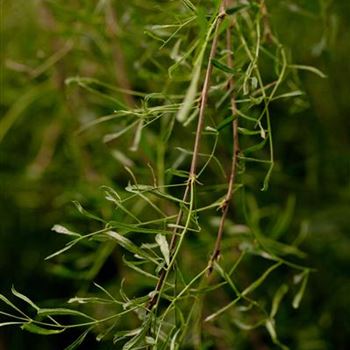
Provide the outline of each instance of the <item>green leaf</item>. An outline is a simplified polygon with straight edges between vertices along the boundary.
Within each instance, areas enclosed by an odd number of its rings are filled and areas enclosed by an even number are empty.
[[[193,12],[196,13],[196,9],[197,10],[194,4],[189,0],[181,0],[184,5]]]
[[[306,271],[303,278],[300,289],[293,299],[293,300],[292,304],[295,309],[299,308],[300,304],[301,301],[305,291],[309,276],[309,271]]]
[[[169,266],[170,262],[170,254],[168,242],[165,236],[161,234],[157,234],[155,238],[156,242],[157,242],[164,257],[167,265]]]
[[[56,256],[57,256],[70,249],[75,245],[75,242],[72,242],[70,243],[63,248],[57,251],[46,257],[45,256],[45,260],[47,260],[51,259]]]
[[[273,97],[272,101],[273,100],[276,100],[284,98],[288,98],[301,96],[305,94],[303,91],[297,90],[296,91],[292,91],[287,93],[281,94],[277,96]]]
[[[178,345],[177,340],[179,333],[180,335],[181,329],[180,327],[174,334],[171,339],[170,348],[170,350],[174,350],[178,348],[176,346]]]
[[[211,61],[212,65],[218,69],[226,73],[233,74],[234,74],[238,71],[222,63],[216,59],[213,58]]]
[[[219,264],[215,262],[215,270],[218,271],[221,276],[230,286],[236,294],[238,296],[240,296],[240,292],[239,291],[233,282],[230,277],[222,268]]]
[[[268,331],[273,342],[276,343],[277,339],[277,334],[275,328],[274,320],[272,319],[267,319],[265,324],[266,326],[267,331]]]
[[[244,150],[243,151],[244,154],[249,154],[257,151],[262,149],[265,145],[267,142],[268,138],[265,138],[264,140],[252,146],[247,148]]]
[[[129,184],[125,189],[126,191],[134,193],[137,192],[147,191],[151,191],[155,188],[152,186],[148,185],[144,185],[140,184],[134,185]]]
[[[197,93],[198,84],[200,76],[201,68],[201,64],[197,64],[194,68],[191,82],[189,87],[186,93],[184,100],[180,109],[176,117],[177,119],[180,123],[184,123],[186,120],[188,115],[193,107],[195,98]]]
[[[252,77],[250,80],[251,84],[251,89],[254,90],[258,87],[258,79],[256,77]]]
[[[156,343],[156,341],[153,337],[147,336],[145,338],[145,343],[149,345],[155,345]]]
[[[14,286],[12,286],[11,291],[14,295],[27,303],[31,306],[36,310],[39,310],[40,308],[26,296],[22,294],[15,290]]]
[[[250,293],[260,286],[263,283],[270,273],[282,264],[281,262],[278,262],[265,271],[260,277],[245,289],[245,290],[240,294],[244,296]]]
[[[82,236],[81,235],[77,233],[73,232],[69,230],[65,227],[61,225],[55,224],[50,230],[61,234],[73,236],[78,237]]]
[[[245,128],[239,127],[238,130],[240,134],[248,136],[254,135],[258,135],[261,134],[261,130],[250,130]]]
[[[138,226],[138,224],[135,225],[122,223],[120,222],[111,221],[110,223],[112,227],[110,228],[118,229],[122,231],[124,235],[130,232],[135,233],[156,234],[158,233],[171,235],[172,233],[173,232],[163,230],[147,228],[141,227],[143,226]]]
[[[177,114],[176,119],[181,123],[185,123],[190,112],[193,107],[196,96],[201,73],[201,69],[205,53],[205,51],[210,40],[210,37],[213,31],[216,26],[218,18],[217,16],[213,17],[212,23],[208,26],[205,20],[205,18],[203,15],[203,21],[206,30],[205,37],[201,45],[200,50],[194,62],[194,67],[192,73],[191,81],[187,91],[181,107]],[[198,13],[197,19],[201,21],[201,17]],[[208,63],[211,64],[211,62]]]
[[[79,311],[71,309],[63,308],[43,308],[38,311],[38,315],[43,316],[63,315],[67,315],[84,317],[89,319],[91,320],[95,320],[95,319]]]
[[[27,318],[29,318],[26,314],[21,311],[18,307],[11,302],[11,301],[1,294],[0,295],[0,300],[1,300],[9,306],[11,307],[22,315]]]
[[[265,322],[260,321],[256,323],[252,324],[246,323],[238,319],[234,319],[234,323],[239,329],[247,331],[255,329],[262,325]]]
[[[322,71],[314,67],[305,65],[289,65],[290,68],[293,68],[299,70],[303,70],[311,72],[322,78],[327,78],[327,75],[322,72]]]
[[[19,325],[23,323],[24,322],[12,321],[13,322],[9,321],[11,322],[6,322],[0,323],[0,327],[10,326],[15,325]]]
[[[270,318],[273,319],[277,313],[280,303],[284,296],[288,291],[289,287],[285,284],[284,284],[280,286],[280,287],[276,292],[273,299],[272,306],[270,314]]]
[[[99,342],[105,338],[113,329],[114,328],[115,328],[118,323],[118,319],[117,321],[112,324],[112,325],[102,332],[100,333],[96,336],[96,340]]]
[[[95,216],[97,215],[92,214],[83,208],[81,204],[77,201],[73,201],[73,203],[76,207],[79,212],[83,215],[89,218],[105,223],[105,221],[99,217]]]
[[[300,258],[305,258],[306,254],[295,246],[286,244],[278,241],[261,236],[259,239],[260,241],[268,252],[278,256],[294,255]]]
[[[123,261],[125,265],[137,272],[145,276],[146,277],[145,282],[150,282],[148,281],[153,280],[157,281],[158,279],[158,277],[154,275],[151,274],[143,269],[136,266],[135,263],[130,261],[126,260],[124,256],[123,257]],[[155,283],[151,281],[150,283]]]
[[[252,5],[248,4],[240,4],[242,5],[237,5],[229,8],[225,11],[227,15],[232,15],[246,8],[248,8]]]
[[[49,329],[41,327],[31,322],[30,322],[23,324],[21,327],[21,329],[28,331],[32,333],[43,335],[52,335],[61,333],[65,331],[65,328],[61,329]]]
[[[272,235],[275,239],[276,238],[280,237],[288,228],[292,219],[294,212],[295,208],[296,200],[295,196],[289,196],[287,202],[287,204],[285,210],[281,213],[280,213],[272,230]]]
[[[113,141],[120,137],[130,130],[138,125],[139,121],[140,120],[136,120],[125,127],[119,131],[114,133],[108,134],[106,134],[103,138],[103,142],[106,143]]]
[[[149,260],[157,264],[158,266],[158,262],[151,256],[143,250],[130,241],[129,239],[121,235],[114,231],[109,231],[105,233],[107,234],[106,235],[116,240],[118,243],[120,245],[125,249],[134,254],[147,260]]]
[[[82,344],[84,340],[90,331],[91,329],[89,328],[80,335],[74,342],[64,349],[65,350],[73,350],[75,349]]]
[[[93,94],[113,103],[117,107],[125,109],[126,108],[124,104],[119,100],[114,97],[108,92],[103,92],[101,91],[101,87],[105,88],[110,89],[111,86],[107,84],[101,82],[95,79],[80,77],[70,77],[65,80],[65,84],[68,85],[75,83],[80,87],[88,91]],[[111,90],[116,90],[112,86]]]
[[[168,173],[172,175],[180,177],[185,178],[187,179],[189,176],[189,172],[184,170],[178,170],[174,168],[168,168],[166,171],[166,173]]]
[[[148,316],[141,327],[136,335],[126,343],[124,345],[122,349],[125,350],[130,350],[135,349],[138,344],[143,340],[144,340],[147,333],[151,324],[151,316]]]
[[[136,328],[136,329],[124,331],[118,331],[114,336],[113,343],[115,344],[121,341],[126,338],[131,337],[132,337],[139,334],[142,330],[142,328]]]
[[[116,301],[112,301],[112,300],[95,297],[79,297],[75,296],[75,297],[69,299],[68,302],[69,303],[88,304],[111,304],[115,302]]]
[[[219,131],[223,129],[228,125],[234,120],[238,117],[238,114],[236,114],[224,119],[217,127],[218,132]]]
[[[154,186],[138,184],[136,185],[130,185],[130,184],[124,189],[127,191],[133,193],[137,193],[150,192],[155,195],[159,197],[167,199],[171,201],[178,202],[183,202],[181,199],[177,198],[159,190],[159,189],[154,187]],[[182,172],[187,175],[182,176],[188,178],[188,172]]]
[[[273,319],[267,319],[265,322],[265,326],[267,330],[270,335],[272,342],[277,345],[283,350],[288,350],[289,348],[280,342],[277,335],[275,324],[275,320]]]

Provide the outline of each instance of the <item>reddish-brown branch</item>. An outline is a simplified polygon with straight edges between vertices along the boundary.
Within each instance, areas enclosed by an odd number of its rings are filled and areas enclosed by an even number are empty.
[[[225,16],[225,0],[223,0],[220,7],[220,12],[216,22],[214,34],[210,52],[208,62],[208,67],[206,71],[205,78],[200,96],[199,113],[195,139],[192,158],[190,169],[189,176],[183,197],[183,201],[186,202],[190,193],[192,183],[196,178],[198,157],[205,117],[205,112],[207,104],[208,95],[210,84],[210,80],[212,72],[212,60],[215,56],[217,49],[218,38],[219,32],[219,28]],[[157,302],[159,297],[159,293],[165,281],[167,272],[164,268],[160,273],[157,285],[151,298],[148,303],[147,307],[150,311]],[[178,227],[182,219],[183,214],[183,210],[180,208],[177,216],[175,228],[174,228],[170,244],[170,254],[173,255],[175,251],[178,238]]]
[[[236,174],[239,150],[238,125],[237,110],[235,97],[232,92],[230,100],[232,114],[235,118],[232,123],[232,136],[233,140],[232,155],[231,167],[230,174],[228,180],[228,187],[226,195],[223,203],[221,207],[222,213],[218,230],[217,237],[213,253],[210,259],[209,263],[208,274],[212,272],[214,262],[218,260],[220,256],[221,250],[221,244],[224,228],[225,221],[229,210],[231,200],[232,200]],[[232,33],[233,23],[227,28],[226,35],[226,45],[228,54],[227,57],[227,63],[228,67],[233,68],[232,47]],[[231,92],[234,86],[234,80],[231,76],[228,83],[228,88]]]

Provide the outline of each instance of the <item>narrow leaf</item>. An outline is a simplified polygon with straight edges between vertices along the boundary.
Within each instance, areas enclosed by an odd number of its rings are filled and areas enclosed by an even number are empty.
[[[43,308],[45,309],[41,309],[38,311],[38,315],[43,316],[63,315],[67,315],[84,317],[89,319],[93,320],[95,319],[79,311],[71,309],[61,308]]]
[[[8,299],[4,296],[1,293],[0,296],[0,300],[1,300],[9,306],[16,310],[18,312],[25,317],[28,318],[28,316],[24,313]]]
[[[232,15],[238,12],[243,9],[250,7],[251,6],[248,2],[248,4],[243,4],[234,6],[227,9],[225,10],[226,14],[231,15]]]
[[[102,219],[93,214],[92,214],[83,208],[81,204],[77,201],[73,201],[73,203],[76,207],[79,212],[83,215],[89,218],[105,223],[106,222]]]
[[[300,70],[305,70],[313,73],[317,75],[322,78],[327,78],[327,75],[325,74],[320,70],[314,67],[305,65],[291,65],[288,67],[293,68]]]
[[[134,263],[127,260],[123,256],[123,261],[125,264],[127,266],[137,272],[147,277],[148,278],[144,280],[146,281],[150,280],[149,279],[158,281],[158,277],[154,275],[151,274],[143,269],[140,268],[135,265]],[[154,282],[149,282],[152,283]]]
[[[49,329],[41,327],[31,322],[30,322],[23,324],[21,327],[21,329],[28,331],[32,333],[43,335],[50,335],[57,334],[61,333],[65,331],[65,328],[61,329]]]
[[[84,340],[90,331],[90,329],[88,329],[82,333],[74,342],[64,349],[65,350],[73,350],[75,349],[82,344]]]
[[[69,230],[65,227],[61,225],[56,224],[50,229],[53,231],[62,234],[73,236],[80,237],[81,235],[77,233],[73,232]]]
[[[24,322],[20,322],[12,321],[13,322],[9,321],[11,322],[6,322],[0,323],[0,327],[2,327],[16,325],[22,324]]]
[[[247,154],[255,152],[263,148],[265,145],[267,141],[267,138],[264,139],[264,140],[250,147],[246,148],[243,152],[245,154]]]
[[[155,238],[156,242],[157,242],[164,257],[167,265],[169,266],[170,262],[170,255],[168,242],[164,235],[160,234],[157,234]]]
[[[179,111],[176,117],[179,122],[181,123],[185,122],[190,111],[193,107],[194,101],[197,93],[197,89],[200,76],[201,66],[201,64],[199,64],[195,66],[191,82],[180,110]]]
[[[193,12],[196,13],[196,8],[194,4],[189,0],[181,0],[184,5]]]
[[[12,286],[11,291],[14,295],[27,303],[32,306],[35,310],[39,310],[40,308],[26,296],[22,294],[15,290],[14,286]]]
[[[265,280],[271,272],[281,265],[281,262],[278,262],[265,271],[260,277],[244,290],[241,294],[244,296],[248,294],[260,286]]]
[[[276,343],[277,339],[277,334],[275,329],[274,320],[268,319],[265,324],[266,326],[267,331],[268,331],[273,342]]]
[[[280,303],[285,294],[287,293],[289,288],[288,287],[286,284],[283,284],[277,291],[273,299],[272,306],[270,314],[270,317],[273,319],[277,313]]]
[[[63,248],[46,257],[45,256],[45,260],[47,260],[51,259],[56,256],[57,256],[70,249],[75,245],[75,243],[71,243],[69,244]]]
[[[236,70],[222,63],[216,59],[213,58],[211,61],[212,65],[218,69],[226,73],[232,74],[236,73]]]
[[[305,291],[308,280],[309,274],[309,273],[307,270],[304,277],[300,288],[298,292],[295,296],[292,303],[293,307],[293,308],[297,309],[299,306]]]
[[[110,237],[116,240],[122,247],[135,255],[136,255],[145,259],[150,260],[158,264],[157,261],[143,250],[130,241],[129,239],[121,235],[114,231],[109,231],[105,233]]]
[[[126,343],[124,344],[123,349],[124,350],[130,350],[135,349],[138,344],[144,339],[149,329],[151,322],[151,317],[148,317],[144,322],[142,326],[142,328],[140,328],[138,334],[136,335]]]
[[[238,130],[240,134],[249,136],[253,135],[257,135],[261,134],[261,130],[252,130],[240,127],[239,126]]]
[[[234,120],[239,116],[237,115],[233,115],[229,117],[224,119],[217,127],[218,132],[219,131],[225,128],[226,127]]]

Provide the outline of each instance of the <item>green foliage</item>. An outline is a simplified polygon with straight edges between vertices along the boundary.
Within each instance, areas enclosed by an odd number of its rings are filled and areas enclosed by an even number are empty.
[[[223,10],[218,1],[176,1],[162,2],[134,0],[128,3],[104,1],[92,3],[52,1],[38,2],[33,8],[21,2],[17,3],[42,13],[48,32],[36,38],[38,47],[51,42],[51,52],[33,68],[8,59],[7,65],[34,83],[25,85],[20,98],[14,84],[3,100],[13,103],[0,122],[0,142],[6,143],[26,115],[27,120],[39,110],[52,114],[52,121],[43,120],[31,143],[29,161],[24,157],[13,170],[27,168],[27,177],[40,180],[46,189],[52,178],[66,172],[77,179],[58,188],[63,191],[56,207],[73,199],[78,215],[70,211],[57,217],[70,224],[55,224],[51,230],[66,240],[65,245],[47,256],[51,272],[59,278],[75,281],[74,298],[41,306],[13,288],[14,302],[0,294],[4,307],[0,313],[5,319],[0,326],[17,325],[29,332],[44,335],[73,332],[76,338],[65,349],[77,348],[92,335],[99,342],[112,343],[123,349],[162,349],[257,348],[266,344],[280,348],[308,348],[296,326],[290,328],[293,307],[303,314],[303,296],[308,294],[307,284],[316,270],[304,259],[308,256],[301,247],[314,226],[294,219],[299,214],[295,196],[278,189],[290,182],[298,187],[298,180],[283,172],[283,161],[289,162],[282,135],[290,138],[287,128],[278,128],[284,121],[297,134],[293,113],[306,113],[309,104],[301,78],[306,73],[318,83],[327,76],[319,69],[293,60],[291,52],[273,32],[276,4],[272,1],[228,2]],[[103,285],[94,283],[111,260],[118,270]],[[325,8],[309,8],[285,3],[301,16],[315,16],[318,10],[325,16]],[[317,187],[313,175],[318,167],[310,165],[307,181]],[[30,44],[22,49],[32,57]],[[321,341],[312,349],[325,349]],[[61,142],[65,146],[56,154]],[[9,4],[5,11],[14,11]]]

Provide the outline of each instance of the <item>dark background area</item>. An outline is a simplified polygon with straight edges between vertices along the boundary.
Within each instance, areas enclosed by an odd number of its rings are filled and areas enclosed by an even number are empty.
[[[110,151],[100,140],[101,131],[91,131],[77,135],[78,123],[110,107],[98,105],[95,110],[89,110],[86,98],[91,105],[96,102],[93,96],[87,96],[63,83],[68,76],[85,75],[97,77],[112,84],[116,83],[111,77],[109,63],[113,62],[113,53],[108,39],[99,23],[86,18],[93,12],[88,4],[83,10],[78,0],[51,7],[38,2],[16,0],[2,3],[1,59],[0,184],[0,293],[9,296],[12,285],[33,299],[49,304],[52,299],[67,299],[75,294],[80,284],[65,271],[43,259],[66,241],[49,230],[55,223],[65,223],[86,229],[92,229],[91,224],[78,214],[71,203],[74,198],[86,203],[91,210],[108,211],[100,202],[100,185],[123,183],[125,175],[113,158]],[[289,195],[295,195],[296,205],[293,220],[295,227],[302,221],[306,221],[310,230],[302,247],[308,254],[307,262],[318,270],[310,278],[302,308],[282,319],[282,338],[293,339],[294,350],[346,350],[350,341],[350,239],[349,235],[350,219],[350,86],[349,82],[350,26],[350,2],[341,0],[329,1],[282,1],[272,0],[267,2],[273,26],[283,44],[288,48],[294,62],[317,67],[328,76],[324,79],[305,71],[300,71],[300,79],[309,99],[297,111],[285,103],[274,103],[272,107],[273,129],[277,163],[269,192],[257,194],[260,202],[270,201],[285,204]],[[61,349],[70,342],[66,337],[42,337],[26,333],[14,328],[0,328],[0,350],[17,349]],[[137,55],[138,44],[126,39],[122,44],[127,56]],[[70,40],[79,31],[84,36],[79,47],[70,46]],[[115,271],[110,267],[102,270],[98,278],[102,281]],[[91,341],[84,348],[109,349],[111,345],[97,345]],[[99,48],[89,41],[96,36]],[[293,334],[288,333],[290,328],[297,331]],[[53,61],[47,60],[55,54]]]

